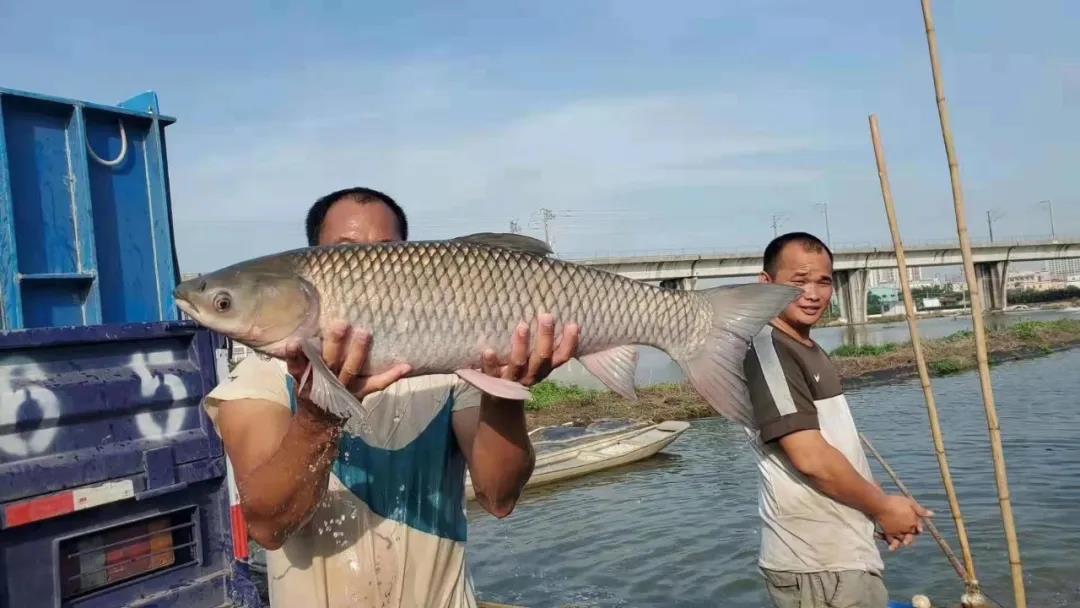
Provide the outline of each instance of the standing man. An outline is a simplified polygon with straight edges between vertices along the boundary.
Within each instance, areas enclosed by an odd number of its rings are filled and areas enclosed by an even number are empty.
[[[477,606],[464,555],[467,524],[464,506],[464,474],[468,467],[479,504],[498,518],[510,515],[536,460],[526,430],[523,403],[483,395],[453,374],[402,378],[410,370],[406,363],[373,377],[359,376],[375,335],[341,324],[324,338],[322,355],[328,366],[359,398],[380,401],[373,411],[396,418],[375,446],[364,441],[362,430],[324,412],[296,389],[309,363],[296,345],[291,345],[288,362],[251,355],[236,366],[229,382],[219,385],[207,397],[206,406],[221,436],[235,472],[250,536],[266,549],[271,604],[275,608],[341,608],[357,606],[468,608]],[[314,203],[306,220],[308,244],[373,243],[407,240],[408,226],[404,211],[387,195],[363,187],[329,193]],[[556,341],[553,317],[540,315],[535,349],[529,354],[529,326],[522,324],[514,336],[509,363],[499,362],[492,351],[482,353],[485,373],[532,385],[575,354],[578,329],[569,323]]]
[[[755,337],[744,364],[758,430],[760,483],[759,510],[763,523],[759,564],[765,576],[768,593],[777,608],[886,608],[887,594],[882,578],[883,565],[875,540],[875,522],[892,550],[911,543],[922,530],[921,517],[933,515],[916,502],[902,496],[886,495],[874,481],[841,385],[840,377],[826,353],[810,338],[810,330],[829,307],[833,291],[832,254],[824,243],[810,234],[798,232],[779,236],[766,247],[760,282],[786,284],[802,288],[804,293]]]

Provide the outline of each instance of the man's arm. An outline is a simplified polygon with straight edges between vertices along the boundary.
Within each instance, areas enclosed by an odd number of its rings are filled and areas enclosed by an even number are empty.
[[[535,466],[535,454],[526,429],[524,402],[501,399],[484,394],[479,406],[456,412],[454,418],[454,430],[460,446],[468,462],[471,480],[478,503],[494,516],[502,519],[511,513]],[[494,352],[489,350],[483,354],[484,372],[489,375],[517,381],[528,387],[542,380],[555,368],[572,358],[576,351],[579,335],[578,326],[566,324],[557,345],[554,337],[555,319],[547,313],[538,316],[538,336],[533,352],[529,353],[529,328],[522,323],[513,336],[509,362],[501,367]]]
[[[296,396],[297,410],[295,416],[279,403],[263,399],[237,399],[224,402],[219,407],[217,427],[235,472],[243,510],[251,537],[268,550],[279,548],[289,536],[309,519],[326,491],[330,467],[336,458],[342,421],[326,413],[308,398],[308,386]],[[358,377],[358,370],[362,369],[370,346],[370,336],[362,332],[353,332],[350,340],[347,326],[340,324],[324,339],[323,357],[331,371],[360,398],[387,387],[408,372],[408,366],[398,366],[377,376]],[[289,373],[296,379],[302,377],[308,363],[297,344],[290,344],[288,354]]]
[[[923,532],[922,518],[933,515],[918,503],[903,496],[888,495],[877,485],[867,480],[856,471],[845,456],[825,440],[818,430],[802,430],[785,435],[778,440],[782,449],[796,469],[810,480],[814,487],[834,500],[860,511],[879,524],[892,549],[912,543],[913,535]]]
[[[218,418],[218,428],[235,473],[242,506],[250,536],[263,547],[271,550],[279,548],[288,536],[307,521],[326,490],[330,467],[337,454],[338,423],[325,418],[305,407],[299,408],[295,416],[279,404],[259,399],[240,399],[223,403]]]
[[[794,468],[804,475],[814,488],[840,503],[861,511],[881,526],[891,549],[912,543],[913,535],[923,531],[920,516],[930,513],[915,502],[904,497],[886,495],[879,486],[863,477],[851,464],[845,456],[825,440],[820,430],[812,393],[804,372],[790,352],[777,348],[770,333],[764,332],[755,338],[744,365],[755,418],[764,442],[777,442]]]

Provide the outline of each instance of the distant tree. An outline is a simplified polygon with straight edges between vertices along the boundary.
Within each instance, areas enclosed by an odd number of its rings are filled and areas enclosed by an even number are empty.
[[[877,295],[872,293],[868,295],[867,310],[868,314],[882,314],[884,311],[884,305],[882,299]]]
[[[1007,301],[1011,304],[1023,304],[1053,302],[1074,299],[1080,299],[1080,288],[1071,286],[1062,289],[1042,290],[1009,290],[1007,296]]]

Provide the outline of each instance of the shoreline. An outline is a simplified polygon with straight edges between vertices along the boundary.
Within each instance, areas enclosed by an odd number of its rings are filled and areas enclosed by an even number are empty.
[[[607,390],[593,390],[544,382],[533,388],[534,399],[526,404],[527,429],[568,424],[583,425],[602,418],[625,418],[658,422],[665,420],[695,420],[719,415],[685,383],[655,385],[638,389],[638,402],[627,401]],[[1005,329],[987,332],[989,358],[991,366],[1006,362],[1031,359],[1080,347],[1080,320],[1065,319],[1056,321],[1032,321],[1020,323]],[[918,377],[910,342],[873,347],[842,347],[829,354],[842,378],[844,389],[883,385]],[[976,368],[974,341],[970,331],[964,330],[943,338],[922,341],[931,377],[944,377]]]
[[[1064,300],[1060,301],[1030,304],[1023,304],[1024,308],[1015,308],[1011,307],[1003,311],[987,312],[986,315],[997,315],[1011,313],[1025,313],[1050,312],[1080,308],[1080,300]],[[900,323],[906,322],[906,314],[898,314],[894,315],[871,315],[865,323],[851,324],[839,319],[831,319],[827,322],[820,323],[815,327],[823,328],[859,326]],[[929,319],[970,317],[972,310],[968,307],[963,308],[944,308],[918,311],[916,318],[920,320]]]

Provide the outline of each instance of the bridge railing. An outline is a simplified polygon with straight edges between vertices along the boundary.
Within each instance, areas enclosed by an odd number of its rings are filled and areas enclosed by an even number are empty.
[[[757,257],[762,256],[762,248],[716,249],[684,248],[621,250],[604,250],[559,252],[559,258],[576,262],[601,262],[607,260],[629,261],[676,257],[680,258],[691,257],[714,258]],[[1024,236],[998,237],[993,240],[976,238],[971,240],[972,247],[1005,247],[1062,244],[1080,244],[1080,235],[1074,236],[1058,236],[1052,239],[1047,236]],[[893,252],[892,243],[866,241],[854,242],[835,243],[830,247],[834,253],[865,252]],[[905,241],[905,250],[919,250],[953,248],[959,248],[958,239],[927,239],[914,241]]]

